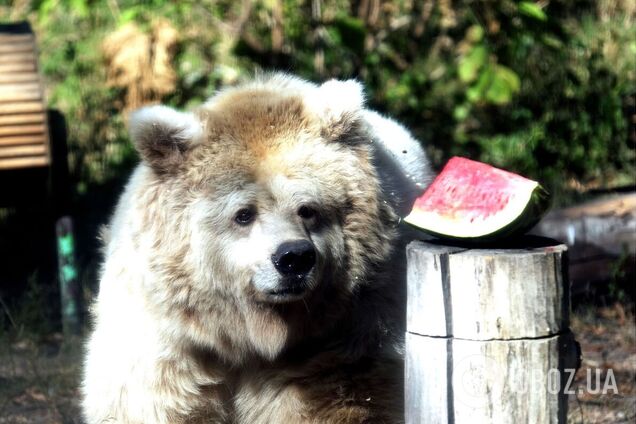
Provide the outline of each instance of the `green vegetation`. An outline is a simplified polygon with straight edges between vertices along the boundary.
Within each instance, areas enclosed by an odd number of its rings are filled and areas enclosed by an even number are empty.
[[[136,160],[125,132],[125,112],[148,102],[163,101],[178,107],[188,107],[201,102],[222,84],[246,78],[258,69],[282,68],[314,80],[332,77],[356,77],[366,82],[370,104],[406,122],[426,144],[436,165],[451,155],[460,154],[528,175],[556,191],[614,186],[635,181],[634,133],[629,128],[636,90],[636,6],[629,0],[577,1],[555,0],[544,2],[501,0],[485,2],[437,0],[412,1],[272,0],[249,1],[212,0],[179,2],[166,0],[52,0],[34,1],[18,0],[0,8],[0,20],[28,19],[38,34],[41,51],[41,67],[47,81],[49,103],[64,112],[69,124],[71,169],[79,194],[119,176]]]

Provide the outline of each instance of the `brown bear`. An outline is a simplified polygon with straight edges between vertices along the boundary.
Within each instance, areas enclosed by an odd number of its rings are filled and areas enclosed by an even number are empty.
[[[400,220],[429,179],[428,164],[420,145],[399,124],[365,108],[362,89],[356,81],[328,81],[319,86],[284,74],[273,74],[221,91],[193,112],[179,112],[164,106],[150,106],[131,115],[131,136],[142,159],[119,202],[108,229],[99,293],[93,308],[94,328],[89,341],[83,384],[83,411],[87,423],[183,424],[188,423],[396,423],[403,422],[404,236]]]

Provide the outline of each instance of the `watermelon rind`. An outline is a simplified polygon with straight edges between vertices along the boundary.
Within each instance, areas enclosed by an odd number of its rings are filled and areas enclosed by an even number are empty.
[[[460,240],[493,241],[525,233],[535,225],[547,211],[549,204],[549,195],[536,181],[526,180],[526,187],[515,194],[503,210],[499,211],[493,216],[484,219],[468,220],[464,217],[454,218],[433,211],[416,208],[403,220],[407,223],[425,232],[437,237]]]

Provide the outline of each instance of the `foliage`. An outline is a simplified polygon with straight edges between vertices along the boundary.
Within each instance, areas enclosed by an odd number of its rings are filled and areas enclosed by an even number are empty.
[[[147,0],[139,3],[129,0],[16,0],[9,6],[0,6],[0,19],[29,19],[39,36],[41,67],[47,81],[49,102],[65,114],[69,124],[71,169],[79,193],[115,178],[132,165],[135,156],[125,133],[126,111],[146,102],[163,101],[179,107],[190,107],[201,102],[221,85],[243,79],[258,69],[281,68],[315,80],[331,77],[356,77],[367,83],[370,104],[405,121],[426,144],[435,163],[439,164],[456,153],[489,162],[538,178],[556,191],[584,187],[604,187],[634,181],[634,135],[629,123],[636,91],[636,7],[628,0],[577,1],[555,0],[544,2],[503,0],[485,2],[437,0],[414,1],[344,0],[215,0],[193,1]],[[145,56],[149,71],[133,73],[135,66],[121,67],[114,58],[123,47]],[[156,26],[167,24],[177,37],[161,51]],[[113,54],[105,42],[125,30],[137,34],[134,42],[116,42]],[[143,88],[153,71],[157,81],[169,74],[169,82]],[[160,53],[168,69],[158,70],[151,60]]]

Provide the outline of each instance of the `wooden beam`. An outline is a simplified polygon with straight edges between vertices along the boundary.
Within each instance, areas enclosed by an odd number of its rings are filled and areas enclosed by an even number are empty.
[[[33,145],[28,145],[6,146],[0,146],[0,158],[18,157],[27,156],[35,156],[40,155],[46,157],[47,152],[45,144],[35,144]]]
[[[38,100],[42,100],[42,94],[39,90],[35,91],[4,91],[0,86],[0,103],[10,103],[26,101]]]
[[[47,139],[46,134],[35,134],[37,135],[15,136],[10,136],[0,137],[0,146],[13,145],[33,144],[42,143],[46,143]]]
[[[20,53],[24,53],[29,52],[34,58],[35,52],[35,47],[33,42],[15,42],[10,43],[0,44],[0,55],[7,54]]]
[[[18,52],[6,53],[0,54],[0,64],[15,63],[30,63],[34,62],[35,57],[32,50],[31,52]]]
[[[42,124],[38,124],[34,125],[16,125],[4,126],[0,125],[0,137],[4,136],[13,135],[28,135],[45,133],[47,130],[46,125]]]
[[[36,112],[44,112],[45,109],[43,103],[40,101],[32,101],[30,102],[4,103],[0,103],[0,115],[7,114],[33,113]]]
[[[30,82],[26,82],[4,83],[0,83],[0,100],[5,96],[9,94],[13,93],[26,92],[24,91],[30,92],[34,91],[39,92],[41,91],[41,87],[38,81],[34,81]]]
[[[27,82],[39,82],[39,75],[35,72],[26,72],[24,73],[18,73],[0,74],[0,84],[12,83]]]
[[[25,33],[27,34],[11,34],[5,33],[0,35],[0,44],[19,43],[23,43],[28,42],[33,43],[35,42],[35,38],[33,34]]]
[[[26,113],[28,114],[4,115],[0,115],[0,126],[9,125],[32,124],[44,123],[47,119],[43,113]]]
[[[32,157],[8,158],[0,159],[0,170],[21,168],[38,167],[47,166],[49,163],[47,157],[37,156]]]
[[[23,63],[18,63],[0,64],[0,73],[10,73],[27,72],[31,72],[36,71],[35,61],[31,62]]]

